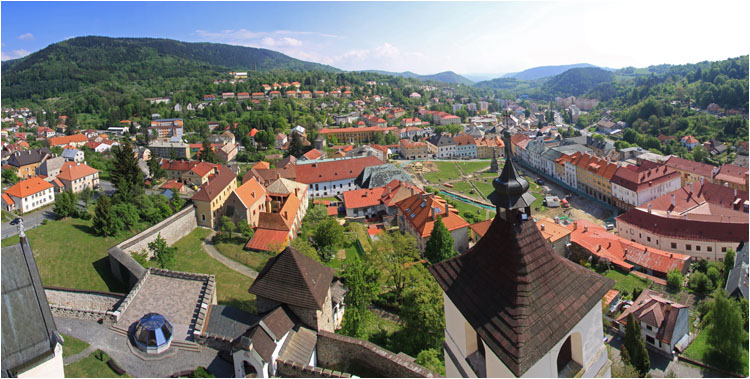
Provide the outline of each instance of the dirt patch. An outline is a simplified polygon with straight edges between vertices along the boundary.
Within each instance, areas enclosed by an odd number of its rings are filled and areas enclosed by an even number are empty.
[[[346,251],[345,249],[341,249],[337,252],[336,257],[340,260],[345,260],[346,258]]]

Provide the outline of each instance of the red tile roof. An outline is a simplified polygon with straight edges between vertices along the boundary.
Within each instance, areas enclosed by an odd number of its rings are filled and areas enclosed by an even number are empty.
[[[748,241],[748,218],[734,222],[730,222],[725,218],[724,222],[696,220],[689,217],[665,217],[636,208],[617,217],[616,221],[633,225],[641,229],[650,231],[656,234],[675,238],[702,241],[735,242]]]
[[[458,135],[454,137],[453,137],[455,144],[455,145],[459,146],[470,145],[476,145],[476,142],[474,138],[470,135]]]
[[[741,211],[742,204],[748,200],[748,192],[738,190],[735,197],[735,189],[704,181],[703,185],[697,182],[685,186],[668,194],[659,197],[649,202],[654,213],[669,211],[673,215],[679,215],[689,213],[696,211],[699,206],[706,203],[720,206],[726,208]],[[672,205],[672,195],[674,195],[674,205]]]
[[[338,215],[338,208],[335,206],[329,206],[325,209],[327,209],[327,215],[330,216],[334,216]]]
[[[57,178],[62,180],[71,181],[79,179],[98,173],[99,171],[83,163],[67,162],[63,162],[60,172],[57,176]]]
[[[680,171],[687,172],[705,177],[706,178],[713,178],[713,172],[716,167],[708,164],[696,162],[691,160],[687,160],[676,156],[672,156],[665,162],[665,166],[673,168]]]
[[[381,204],[381,198],[386,187],[377,187],[370,189],[362,189],[343,192],[343,200],[346,209],[356,209],[360,208],[373,207]]]
[[[617,168],[611,180],[612,184],[617,184],[632,191],[639,192],[656,185],[680,178],[680,173],[666,166],[661,166],[643,171],[636,171],[629,167],[621,167]]]
[[[297,171],[296,181],[303,183],[308,184],[355,178],[363,171],[365,167],[381,165],[382,161],[374,156],[345,159],[316,163],[300,165]]]
[[[20,198],[24,198],[37,193],[53,187],[52,184],[48,183],[38,176],[35,176],[28,179],[19,182],[7,189],[4,194],[6,194]]]
[[[469,226],[472,231],[477,234],[480,238],[484,237],[484,236],[492,223],[493,219],[489,219],[472,224]]]
[[[443,198],[434,194],[416,194],[407,198],[396,204],[400,212],[404,215],[404,219],[408,221],[422,238],[430,236],[437,217],[441,217],[442,222],[450,232],[470,225],[458,215],[458,210],[448,205]],[[436,211],[435,217],[431,214],[434,207]],[[446,212],[446,207],[449,207],[450,212]]]
[[[217,166],[216,164],[205,162],[199,162],[190,169],[190,171],[201,177],[203,177],[208,174],[212,172]]]
[[[303,154],[306,158],[310,160],[314,160],[319,158],[325,154],[319,150],[315,149],[313,149],[307,152],[308,153]]]
[[[282,230],[275,230],[260,228],[258,228],[252,237],[244,247],[248,249],[264,251],[277,251],[278,248],[287,246],[289,232]]]
[[[612,180],[613,176],[618,168],[616,164],[610,162],[604,159],[588,153],[575,152],[571,158],[571,163],[572,163],[581,168],[607,180]]]
[[[88,141],[87,137],[82,134],[77,134],[75,135],[65,136],[48,138],[50,147],[57,146],[62,146],[66,145],[70,143],[84,143]]]
[[[696,138],[691,135],[687,135],[689,136],[684,136],[681,140],[687,144],[696,144],[700,142],[696,139]]]
[[[177,179],[172,179],[168,180],[158,188],[163,189],[167,189],[181,191],[182,187],[183,187],[183,183],[177,181]]]
[[[260,200],[263,199],[266,193],[265,188],[259,183],[255,177],[251,177],[250,179],[237,188],[236,188],[234,192],[241,201],[244,206],[248,208]]]
[[[745,177],[748,173],[748,168],[746,168],[729,164],[723,164],[720,168],[718,173],[714,179],[742,185],[746,184]]]
[[[320,134],[341,133],[350,133],[373,132],[391,132],[399,128],[393,127],[389,127],[371,126],[369,127],[361,127],[357,128],[353,127],[343,128],[322,128],[319,132]]]
[[[680,310],[687,308],[684,304],[673,303],[656,292],[646,288],[634,302],[633,305],[621,314],[616,321],[621,324],[626,325],[628,316],[632,313],[636,319],[647,324],[657,329],[656,338],[664,343],[671,344],[673,339],[683,337],[673,335],[675,327]]]
[[[571,232],[569,229],[562,225],[556,223],[550,219],[547,218],[537,221],[537,225],[543,237],[553,243],[570,234]]]

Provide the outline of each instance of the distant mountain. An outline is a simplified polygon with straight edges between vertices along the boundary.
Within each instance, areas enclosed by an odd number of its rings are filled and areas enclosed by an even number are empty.
[[[467,85],[473,84],[474,82],[452,71],[447,71],[429,75],[421,75],[408,71],[397,73],[399,72],[391,72],[379,70],[364,70],[361,72],[367,72],[400,77],[413,78],[425,81],[434,81],[446,83],[455,83]]]
[[[542,78],[558,75],[572,68],[593,67],[599,67],[594,65],[586,63],[580,63],[578,64],[552,66],[541,66],[532,68],[516,73],[509,73],[502,76],[503,78],[510,77],[522,80],[536,80]],[[613,71],[613,69],[605,68],[601,68],[608,71]]]
[[[475,73],[473,74],[460,74],[464,77],[475,82],[477,82],[489,80],[500,77],[504,75],[503,73]]]
[[[271,50],[211,43],[189,43],[166,39],[142,38],[114,38],[93,36],[69,39],[49,46],[24,58],[2,62],[2,98],[27,98],[37,94],[46,98],[63,92],[78,90],[82,85],[110,81],[129,81],[186,76],[196,72],[225,72],[229,70],[248,71],[256,70],[261,71],[282,70],[301,71],[318,70],[336,72],[340,70],[330,66],[299,60]]]
[[[542,90],[550,95],[579,96],[584,93],[591,90],[599,84],[612,82],[615,78],[614,73],[597,67],[583,67],[579,68],[573,68],[566,71],[559,75],[552,77],[542,86]]]

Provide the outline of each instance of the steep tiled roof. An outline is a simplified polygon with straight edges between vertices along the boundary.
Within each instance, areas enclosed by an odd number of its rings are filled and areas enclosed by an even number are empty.
[[[297,176],[296,181],[307,184],[324,182],[356,178],[363,171],[365,167],[383,164],[381,160],[374,156],[367,157],[363,157],[308,164],[304,165],[301,169],[297,170]]]
[[[666,166],[685,172],[687,172],[709,178],[713,178],[713,171],[716,167],[708,164],[696,162],[692,160],[688,160],[675,156],[671,156],[665,163]]]
[[[200,163],[199,161],[194,161],[172,160],[162,159],[160,164],[164,170],[179,171],[190,171],[194,167]]]
[[[673,215],[682,215],[696,211],[699,206],[706,203],[720,206],[725,208],[741,210],[742,204],[748,200],[748,192],[741,191],[704,181],[704,183],[696,182],[685,186],[670,193],[659,197],[649,202],[654,213],[668,211]],[[674,195],[674,205],[672,205],[672,195]]]
[[[592,173],[607,180],[611,180],[615,172],[619,167],[615,164],[610,162],[605,159],[597,157],[594,155],[586,153],[584,154],[574,153],[572,161],[576,166]]]
[[[287,310],[285,306],[279,306],[264,316],[263,317],[260,322],[264,324],[272,334],[275,340],[280,340],[295,324],[292,318],[292,314]]]
[[[459,135],[452,138],[457,146],[472,145],[476,145],[476,142],[474,138],[470,135]]]
[[[421,189],[409,182],[403,182],[395,179],[384,187],[383,193],[381,197],[381,202],[388,207],[396,205],[396,203],[409,196],[411,196],[417,193],[424,193]]]
[[[674,338],[680,339],[683,336],[673,336],[674,330],[680,310],[688,308],[684,305],[671,302],[656,292],[649,289],[644,289],[643,293],[635,300],[632,306],[625,311],[618,317],[617,322],[626,326],[628,315],[632,313],[637,318],[635,319],[657,328],[656,338],[670,345]],[[666,310],[669,306],[670,310]]]
[[[333,277],[333,270],[300,253],[292,247],[288,247],[274,257],[270,258],[249,289],[250,293],[282,303],[309,309],[322,309]]]
[[[449,299],[458,309],[466,320],[497,357],[519,378],[540,359],[595,307],[599,307],[602,297],[613,285],[613,281],[590,271],[558,255],[544,239],[533,222],[509,223],[497,216],[485,235],[472,249],[461,255],[433,265],[428,268]]]
[[[643,171],[636,171],[628,167],[621,167],[617,168],[610,181],[632,191],[639,192],[662,183],[680,178],[680,173],[669,167],[665,166],[659,166],[657,167]]]
[[[265,251],[272,251],[279,247],[285,246],[288,240],[288,231],[284,230],[275,230],[260,228],[255,231],[253,236],[244,247],[247,249]],[[267,213],[260,213],[262,215]]]
[[[217,167],[217,165],[212,163],[204,162],[199,162],[189,170],[201,177],[202,177],[208,174]]]
[[[325,154],[319,150],[315,149],[313,149],[309,151],[306,153],[302,155],[309,160],[314,160],[319,158]]]
[[[381,204],[381,198],[385,189],[383,186],[371,189],[362,189],[343,192],[343,199],[346,209],[354,209],[377,206]]]
[[[236,176],[227,166],[220,166],[217,174],[208,180],[208,182],[202,185],[200,189],[191,199],[195,201],[212,201],[226,188],[234,181],[236,180]]]
[[[24,198],[31,195],[45,190],[53,187],[52,184],[48,183],[38,176],[35,176],[28,179],[19,182],[7,189],[4,193],[20,198]]]
[[[98,173],[99,171],[89,166],[84,163],[66,162],[62,166],[59,174],[56,178],[63,180],[71,181],[79,179]]]
[[[256,163],[250,168],[259,169],[270,169],[270,162],[260,161]]]
[[[550,219],[546,218],[537,221],[537,225],[543,237],[553,243],[566,236],[572,232],[564,226],[554,222],[555,221]]]
[[[719,180],[732,183],[741,184],[741,185],[745,184],[745,176],[748,172],[748,168],[741,167],[729,164],[723,164],[720,168],[715,178],[717,180]]]
[[[43,148],[41,149],[34,149],[23,151],[18,151],[13,153],[8,159],[8,164],[9,164],[15,167],[21,167],[27,165],[41,162],[44,158],[52,154],[48,148]]]
[[[234,191],[236,195],[247,208],[264,197],[266,193],[264,188],[254,177],[245,182]]]
[[[474,223],[469,226],[471,230],[473,230],[480,238],[484,237],[484,236],[492,223],[493,220],[489,219],[491,220],[486,220]]]
[[[299,197],[302,197],[307,189],[307,185],[283,178],[279,178],[272,183],[268,186],[266,188],[267,193],[277,195],[284,195],[295,194]]]
[[[446,212],[447,203],[439,196],[432,194],[417,194],[399,202],[397,205],[404,217],[414,228],[419,233],[422,238],[427,237],[431,234],[435,222],[439,216],[443,224],[450,231],[469,226],[467,222],[458,215],[458,211],[454,208],[450,208],[450,212]],[[433,209],[435,213],[433,218]]]
[[[392,127],[368,126],[370,127],[363,127],[357,128],[353,127],[343,128],[323,128],[319,130],[319,134],[342,133],[350,133],[373,132],[392,132],[397,130],[399,128]],[[384,122],[386,121],[379,118],[377,122]]]

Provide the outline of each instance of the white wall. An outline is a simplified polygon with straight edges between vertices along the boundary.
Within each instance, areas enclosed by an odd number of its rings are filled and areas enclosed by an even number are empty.
[[[355,177],[350,179],[346,179],[327,182],[322,182],[309,184],[308,190],[309,196],[313,198],[322,197],[328,197],[342,194],[344,192],[356,189],[358,188],[354,183]]]
[[[18,378],[62,378],[65,376],[64,369],[62,349],[62,345],[57,343],[54,350],[54,356],[38,365],[28,370],[18,374]]]
[[[739,241],[734,242],[718,241],[702,241],[687,239],[681,239],[657,234],[653,232],[618,219],[617,226],[618,235],[623,238],[665,251],[689,255],[697,259],[716,260],[723,260],[727,250],[731,249],[736,251]],[[690,245],[690,250],[687,249],[687,245]]]

